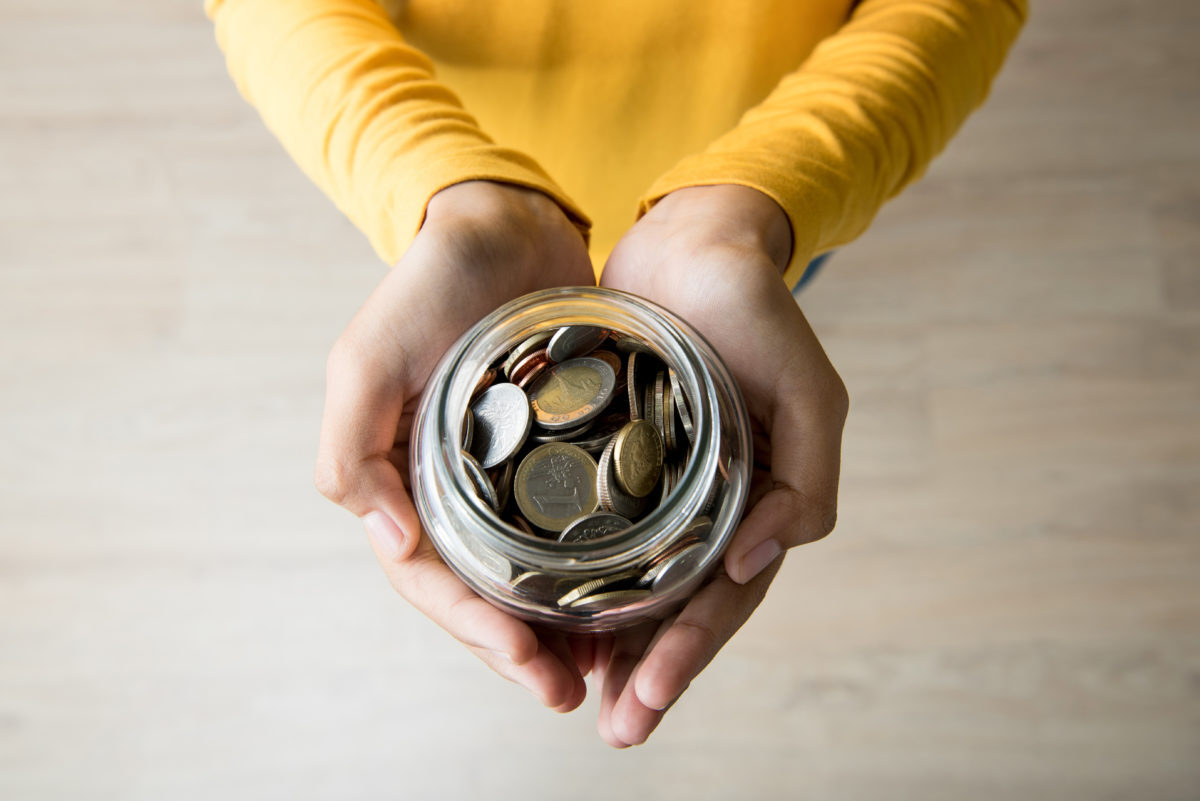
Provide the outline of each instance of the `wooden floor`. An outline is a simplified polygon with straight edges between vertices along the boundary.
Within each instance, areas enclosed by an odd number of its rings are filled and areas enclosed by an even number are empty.
[[[1200,49],[1200,3],[1043,0],[990,99],[921,184],[885,209],[868,236],[841,251],[801,301],[851,391],[839,531],[791,557],[762,609],[676,707],[647,747],[613,753],[594,735],[595,702],[559,718],[492,674],[389,591],[356,521],[310,487],[327,348],[383,271],[363,240],[302,177],[234,91],[197,2],[0,2],[0,799],[605,799],[1119,799],[1200,800]]]

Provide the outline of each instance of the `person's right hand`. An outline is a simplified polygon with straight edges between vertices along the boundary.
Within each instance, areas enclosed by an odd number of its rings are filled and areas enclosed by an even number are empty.
[[[373,548],[393,587],[409,602],[466,645],[498,673],[526,687],[551,708],[566,712],[582,703],[586,690],[578,665],[589,658],[570,649],[587,647],[562,635],[536,634],[528,625],[490,605],[460,581],[442,561],[422,529],[407,489],[409,434],[412,416],[429,374],[445,351],[465,330],[503,303],[529,292],[555,286],[594,285],[595,279],[583,237],[553,200],[536,191],[475,180],[445,188],[429,201],[425,222],[408,250],[369,298],[334,345],[327,364],[327,387],[315,481],[322,494],[362,518]]]

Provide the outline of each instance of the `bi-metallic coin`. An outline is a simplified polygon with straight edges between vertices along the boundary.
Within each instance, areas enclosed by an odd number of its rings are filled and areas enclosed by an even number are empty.
[[[587,452],[576,446],[563,443],[547,443],[537,447],[524,458],[518,468],[514,482],[514,493],[520,511],[533,525],[550,532],[560,532],[577,517],[592,513],[597,507],[596,463]]]
[[[599,358],[581,357],[550,366],[530,387],[529,391],[534,418],[541,427],[551,430],[559,430],[580,425],[599,415],[611,400],[615,386],[615,375],[611,367]]]

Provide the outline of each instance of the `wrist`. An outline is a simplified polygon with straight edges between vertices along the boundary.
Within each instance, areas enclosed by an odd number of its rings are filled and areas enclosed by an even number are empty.
[[[594,280],[585,238],[557,201],[542,192],[520,186],[485,180],[473,180],[452,185],[437,192],[427,203],[426,216],[417,238],[441,245],[443,258],[452,259],[468,276],[491,277],[502,274],[512,287],[527,291],[541,286],[588,283]]]
[[[493,221],[518,224],[517,231],[533,227],[574,227],[567,215],[555,200],[539,191],[515,185],[486,180],[472,180],[451,185],[439,191],[427,202],[424,224],[438,225],[454,220],[471,219],[479,221]]]
[[[663,197],[648,214],[669,225],[686,229],[690,238],[700,237],[704,244],[735,245],[752,247],[763,252],[781,274],[785,270],[792,256],[793,240],[791,221],[780,205],[770,197],[757,189],[735,184],[721,184],[678,189]]]

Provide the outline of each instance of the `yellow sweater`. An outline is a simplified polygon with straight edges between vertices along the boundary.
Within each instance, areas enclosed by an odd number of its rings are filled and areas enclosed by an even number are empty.
[[[793,284],[811,256],[848,241],[863,231],[882,203],[919,175],[982,99],[1027,14],[1024,0],[579,0],[206,0],[230,69],[241,91],[302,168],[362,230],[385,261],[396,261],[422,224],[426,202],[440,189],[469,179],[490,179],[536,188],[555,198],[590,238],[597,265],[632,221],[667,193],[686,186],[731,183],[753,187],[774,198],[790,217],[796,242],[785,279]]]

